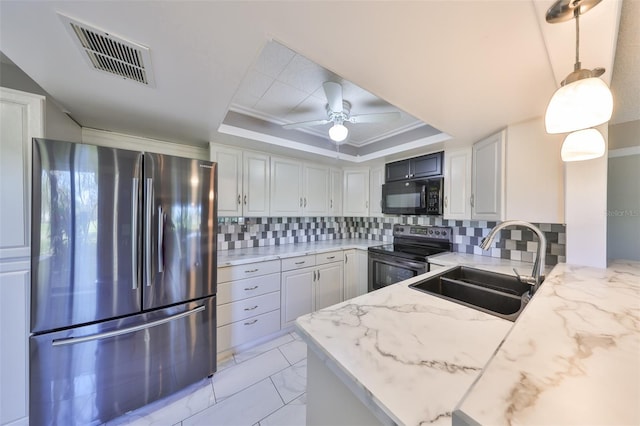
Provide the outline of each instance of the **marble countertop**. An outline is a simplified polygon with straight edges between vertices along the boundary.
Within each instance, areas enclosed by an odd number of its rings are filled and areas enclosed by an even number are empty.
[[[383,423],[414,425],[423,424],[450,424],[453,409],[479,374],[514,323],[408,288],[408,285],[439,272],[431,272],[298,318],[296,326],[309,346]]]
[[[337,239],[335,240],[329,240],[291,244],[246,248],[222,251],[218,251],[217,259],[218,267],[230,266],[262,261],[275,260],[285,258],[326,252],[334,250],[358,249],[367,250],[368,247],[381,245],[386,243],[378,241],[363,239]]]
[[[453,417],[470,424],[510,425],[517,424],[597,424],[640,425],[640,262],[616,261],[606,269],[599,269],[558,264],[552,271],[516,323],[500,348],[457,408]]]
[[[442,266],[453,266],[462,265],[510,275],[514,275],[513,268],[516,268],[521,275],[530,275],[533,267],[533,263],[472,254],[453,252],[448,252],[435,255],[429,256],[428,261],[430,263]],[[551,266],[545,266],[545,273],[548,274],[554,268]]]

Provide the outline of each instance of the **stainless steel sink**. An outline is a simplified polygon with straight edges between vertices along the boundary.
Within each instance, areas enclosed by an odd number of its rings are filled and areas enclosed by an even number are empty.
[[[528,293],[530,286],[519,281],[517,277],[461,266],[431,277],[417,283],[410,285],[411,288],[479,310],[514,322],[528,301]]]

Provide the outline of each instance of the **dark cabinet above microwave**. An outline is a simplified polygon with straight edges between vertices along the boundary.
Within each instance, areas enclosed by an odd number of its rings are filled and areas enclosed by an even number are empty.
[[[386,164],[385,171],[385,182],[389,182],[418,179],[437,176],[442,176],[443,152],[439,152],[422,156]]]

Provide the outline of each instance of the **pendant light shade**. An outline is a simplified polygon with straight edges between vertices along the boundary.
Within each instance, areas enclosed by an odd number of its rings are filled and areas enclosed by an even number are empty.
[[[345,140],[348,135],[348,129],[342,124],[335,123],[329,130],[329,138],[335,142],[341,142]]]
[[[605,153],[605,144],[604,137],[597,129],[589,128],[571,133],[565,138],[561,150],[561,157],[563,161],[567,162],[588,160],[600,157]]]
[[[546,110],[545,119],[546,131],[551,134],[571,132],[596,126],[607,122],[611,117],[613,109],[613,100],[611,92],[605,82],[595,76],[578,80],[565,85],[555,92]]]

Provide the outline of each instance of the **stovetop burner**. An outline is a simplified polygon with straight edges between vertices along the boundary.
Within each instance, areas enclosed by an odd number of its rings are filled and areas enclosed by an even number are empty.
[[[425,226],[415,225],[394,225],[393,233],[394,237],[394,243],[369,248],[369,251],[399,257],[425,262],[427,257],[440,253],[452,251],[452,229],[448,227]]]

